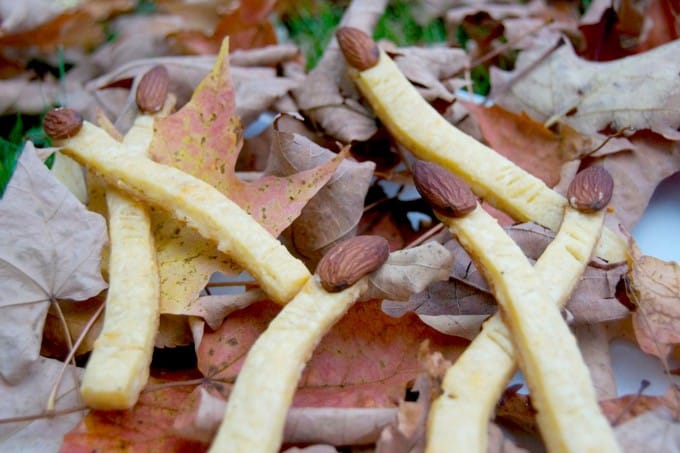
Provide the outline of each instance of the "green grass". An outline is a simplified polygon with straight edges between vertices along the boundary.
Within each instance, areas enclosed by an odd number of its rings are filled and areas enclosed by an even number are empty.
[[[310,0],[281,18],[280,26],[284,27],[292,41],[301,48],[306,59],[308,71],[316,66],[342,17],[343,13],[347,6],[341,2],[321,1],[314,1]],[[374,32],[374,39],[387,39],[399,46],[416,45],[424,45],[446,41],[446,33],[445,26],[442,20],[436,20],[423,26],[417,23],[411,13],[411,3],[403,0],[393,0],[388,5],[384,13],[377,23]]]
[[[25,143],[29,140],[33,142],[37,147],[47,147],[51,146],[51,142],[44,132],[41,126],[42,122],[42,115],[38,116],[23,116],[20,114],[4,116],[0,118],[0,198],[3,195],[7,185],[13,173]],[[52,156],[45,162],[50,169],[53,162]]]

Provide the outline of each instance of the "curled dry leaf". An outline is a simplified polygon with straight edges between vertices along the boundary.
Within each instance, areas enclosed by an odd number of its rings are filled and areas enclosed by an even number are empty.
[[[388,299],[400,301],[408,300],[410,296],[424,290],[434,281],[447,279],[453,262],[453,256],[445,247],[436,242],[429,242],[420,246],[406,249],[398,250],[391,253],[387,261],[375,272],[369,277],[369,289],[362,296],[362,300],[379,299]]]
[[[394,419],[397,410],[393,408],[348,408],[326,407],[293,407],[288,412],[284,432],[284,442],[289,443],[309,444],[324,443],[332,445],[364,445],[376,442],[382,429]],[[207,443],[211,441],[224,415],[226,404],[224,399],[214,396],[204,388],[199,388],[195,398],[189,398],[193,407],[182,413],[174,420],[174,430],[183,437]]]
[[[631,246],[633,258],[632,268],[629,274],[631,286],[628,296],[637,308],[633,316],[633,325],[636,338],[642,350],[666,360],[674,345],[680,344],[680,305],[678,301],[680,297],[680,265],[676,262],[668,262],[649,256],[643,256],[634,244]]]
[[[3,233],[0,237],[0,309],[3,327],[0,332],[0,375],[8,382],[17,384],[26,374],[32,363],[38,359],[44,321],[51,301],[58,299],[84,300],[96,295],[107,286],[100,273],[101,250],[107,239],[105,220],[99,215],[88,211],[50,172],[38,158],[32,145],[29,141],[24,148],[13,176],[0,203],[0,218]]]
[[[286,230],[283,235],[289,240],[291,249],[307,263],[308,267],[313,268],[324,253],[334,242],[354,236],[363,213],[365,198],[372,181],[375,164],[369,161],[360,163],[350,159],[345,159],[339,165],[328,181],[307,203],[302,209],[300,214]],[[298,173],[329,162],[335,154],[299,134],[279,129],[280,121],[274,123],[274,137],[266,173],[282,177]]]

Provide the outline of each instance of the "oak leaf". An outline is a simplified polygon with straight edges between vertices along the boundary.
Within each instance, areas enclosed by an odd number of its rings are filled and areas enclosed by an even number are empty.
[[[0,375],[9,382],[16,383],[25,375],[31,363],[38,359],[44,322],[50,303],[60,299],[84,300],[96,295],[107,286],[100,273],[101,251],[107,237],[105,221],[100,215],[90,212],[58,181],[38,158],[32,145],[29,141],[24,148],[13,176],[0,203],[0,221],[3,233],[0,237],[0,307],[2,327],[0,334]]]
[[[677,76],[680,71],[680,63],[674,56],[680,52],[680,41],[676,40],[647,52],[606,63],[589,62],[576,56],[571,45],[563,45],[528,74],[510,83],[513,76],[519,73],[538,59],[547,47],[528,49],[520,54],[514,72],[503,74],[498,71],[492,71],[492,96],[497,103],[510,110],[517,112],[524,111],[537,121],[553,123],[560,119],[586,136],[606,129],[617,131],[629,128],[637,130],[649,129],[671,140],[680,139],[680,110],[676,107],[680,101],[680,86],[677,82]]]

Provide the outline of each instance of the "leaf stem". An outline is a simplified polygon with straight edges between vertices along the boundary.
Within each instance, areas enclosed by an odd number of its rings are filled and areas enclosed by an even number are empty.
[[[0,424],[18,423],[19,422],[32,421],[45,418],[50,418],[59,416],[66,415],[77,412],[88,410],[87,406],[76,406],[76,407],[64,409],[47,411],[39,414],[26,415],[22,416],[7,418],[0,418]]]
[[[74,344],[70,345],[70,349],[69,354],[65,360],[53,386],[47,401],[46,408],[48,412],[54,411],[54,407],[56,403],[57,392],[59,388],[69,362],[73,360],[75,365],[74,357],[77,350],[84,340],[85,337],[101,314],[105,305],[103,301],[88,321],[79,335]],[[58,311],[65,323],[65,318],[63,318],[63,313],[59,307]],[[67,336],[70,340],[70,335],[67,329]],[[58,302],[54,304],[58,307]]]

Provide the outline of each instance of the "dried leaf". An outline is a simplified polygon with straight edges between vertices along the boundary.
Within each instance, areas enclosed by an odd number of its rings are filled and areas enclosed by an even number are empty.
[[[177,112],[164,118],[156,118],[154,138],[149,149],[150,155],[159,162],[174,166],[202,179],[219,189],[248,212],[275,236],[293,221],[307,202],[328,180],[343,157],[342,155],[319,167],[283,178],[265,177],[253,182],[244,182],[237,178],[234,168],[242,143],[242,126],[234,110],[234,93],[229,77],[228,47],[225,41],[213,69],[197,87],[190,102]]]
[[[636,338],[641,349],[645,352],[666,359],[674,345],[680,344],[680,265],[676,262],[668,262],[649,256],[643,256],[636,246],[632,243],[631,251],[633,259],[632,269],[629,275],[632,286],[632,294],[629,290],[629,296],[637,308],[633,316],[633,324]]]
[[[374,301],[355,304],[340,322],[333,327],[316,348],[302,375],[293,406],[302,407],[394,407],[404,393],[407,383],[415,378],[420,368],[418,357],[421,343],[428,339],[432,349],[440,351],[450,358],[455,357],[460,350],[460,344],[430,329],[412,315],[397,319],[390,318],[380,312],[379,303]],[[233,383],[245,355],[254,341],[278,312],[278,308],[270,303],[259,302],[230,315],[215,333],[206,333],[198,350],[198,368],[219,390],[225,390],[223,383]]]
[[[29,373],[16,385],[9,385],[0,378],[0,392],[3,396],[3,402],[0,406],[0,419],[45,413],[46,404],[53,386],[64,364],[56,360],[41,357],[31,364]],[[0,451],[57,451],[62,444],[62,436],[76,425],[84,415],[84,411],[53,417],[38,418],[30,421],[0,424]],[[58,393],[55,407],[57,411],[75,408],[82,406],[78,391],[79,379],[82,369],[68,366]]]
[[[338,167],[327,183],[302,209],[300,214],[293,222],[284,234],[289,240],[292,249],[312,268],[328,248],[338,241],[356,235],[356,227],[362,217],[365,197],[373,177],[375,166],[372,162],[359,163],[346,158]],[[304,171],[327,162],[334,156],[332,152],[315,144],[302,135],[281,131],[275,127],[273,144],[268,165],[267,172],[282,177]]]
[[[635,453],[670,452],[680,452],[680,424],[669,409],[664,407],[661,407],[645,413],[617,427],[615,433],[618,441],[622,448],[627,452]]]
[[[676,107],[680,101],[680,86],[677,82],[677,76],[680,71],[680,62],[674,57],[680,50],[680,41],[674,41],[647,52],[607,63],[588,62],[577,57],[571,46],[565,45],[553,53],[535,69],[512,84],[509,88],[506,84],[510,78],[534,62],[547,47],[526,50],[520,54],[514,72],[503,76],[497,71],[492,71],[492,95],[497,103],[512,111],[524,111],[536,120],[553,122],[560,119],[586,136],[607,129],[616,131],[628,128],[639,130],[649,129],[671,140],[680,139],[680,111]]]
[[[657,186],[662,180],[680,170],[680,141],[673,142],[661,139],[657,136],[637,134],[630,139],[631,147],[624,151],[608,154],[600,159],[594,160],[593,164],[603,166],[612,176],[615,182],[615,188],[610,206],[614,208],[616,218],[627,230],[632,231],[644,213]]]
[[[61,451],[205,451],[205,444],[180,438],[173,432],[172,424],[193,386],[175,386],[157,390],[143,392],[138,402],[132,409],[125,411],[90,411],[81,423],[64,437]]]
[[[16,383],[25,376],[31,363],[38,359],[44,321],[51,301],[58,299],[84,300],[99,293],[107,286],[100,274],[101,249],[107,238],[105,220],[100,216],[90,212],[57,180],[38,158],[32,144],[28,142],[23,151],[14,174],[0,203],[0,221],[3,233],[0,237],[0,308],[3,326],[0,336],[0,375],[9,382]]]
[[[487,448],[487,453],[529,453],[529,450],[518,447],[511,439],[506,436],[501,428],[496,423],[489,423],[489,436]]]
[[[362,296],[363,300],[375,299],[408,300],[411,295],[421,292],[434,281],[448,279],[453,258],[450,252],[443,246],[436,242],[429,242],[420,246],[396,251],[391,253],[387,261],[375,272],[369,277],[369,289]]]
[[[398,67],[410,81],[414,84],[425,99],[432,102],[438,99],[450,103],[454,101],[455,95],[442,81],[452,78],[469,64],[469,59],[463,49],[444,47],[406,47],[397,49],[392,56]]]
[[[376,453],[417,453],[425,451],[427,417],[430,410],[431,400],[433,389],[433,380],[426,374],[421,374],[416,378],[412,390],[417,396],[416,401],[400,401],[397,416],[382,432],[376,444]]]
[[[334,445],[363,445],[375,443],[382,429],[395,418],[396,409],[390,408],[322,408],[294,407],[289,410],[284,431],[284,442],[289,443],[307,444],[322,443]],[[174,427],[176,432],[189,439],[208,442],[212,439],[224,415],[226,403],[222,398],[214,396],[204,388],[200,388],[195,406],[181,414],[175,421]]]
[[[316,124],[329,135],[344,143],[367,140],[377,132],[374,120],[369,112],[358,102],[359,98],[357,89],[348,77],[345,62],[334,36],[327,46],[321,59],[315,68],[307,74],[304,83],[292,92],[301,110]],[[369,2],[351,2],[344,14],[339,26],[353,26],[369,34],[388,3],[384,0]]]
[[[563,164],[577,156],[568,155],[563,152],[567,147],[563,142],[563,138],[528,116],[524,113],[518,114],[511,113],[499,106],[485,107],[471,103],[465,103],[466,108],[478,123],[485,139],[492,148],[518,165],[525,170],[541,179],[550,187],[556,186],[560,179],[560,171]]]
[[[617,393],[617,389],[609,349],[609,339],[605,324],[585,324],[577,327],[572,330],[577,339],[584,361],[588,367],[598,400],[608,399],[616,397]]]

